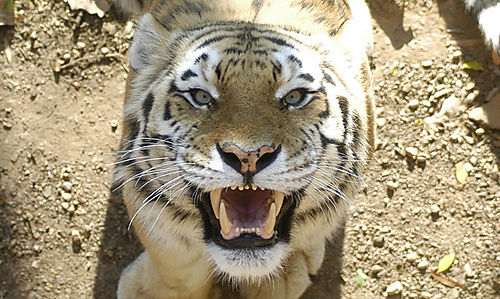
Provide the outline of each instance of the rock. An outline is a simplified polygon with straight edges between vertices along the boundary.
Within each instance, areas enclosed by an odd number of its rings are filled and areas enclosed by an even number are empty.
[[[481,106],[482,107],[475,108],[469,111],[468,114],[469,119],[478,122],[487,126],[493,129],[500,130],[500,93],[498,93],[487,103]]]
[[[439,214],[440,210],[439,206],[434,204],[430,206],[430,209],[431,213],[436,215]]]
[[[72,195],[71,194],[64,191],[61,191],[61,197],[66,201],[70,201],[72,199]]]
[[[61,186],[64,191],[69,193],[70,192],[71,192],[72,187],[72,183],[67,181],[66,181],[61,185],[63,186]]]
[[[373,276],[377,276],[377,274],[383,270],[383,267],[377,264],[373,265],[370,269],[370,275]]]
[[[107,54],[110,52],[109,48],[105,47],[102,47],[100,50],[102,54],[106,55]]]
[[[470,82],[466,84],[465,89],[466,91],[470,91],[474,89],[475,88],[475,84],[474,82]]]
[[[400,294],[403,290],[403,286],[400,281],[395,281],[387,287],[386,291],[387,295],[391,296],[392,295]]]
[[[69,207],[69,203],[67,202],[62,202],[61,205],[64,210],[68,210]]]
[[[485,134],[485,130],[483,128],[479,128],[475,130],[475,134],[479,136],[480,136]]]
[[[426,299],[430,299],[432,296],[432,294],[426,291],[425,291],[420,294],[421,298]]]
[[[460,110],[461,106],[460,101],[455,95],[451,95],[451,96],[444,100],[439,113],[441,115],[446,115],[450,117],[452,117],[457,116],[460,112]]]
[[[110,123],[111,129],[114,133],[115,132],[118,126],[118,121],[114,119],[113,120],[112,119]]]
[[[428,268],[429,267],[429,263],[425,258],[417,264],[417,268],[420,270],[424,270]]]
[[[386,123],[386,119],[384,118],[376,118],[375,122],[378,128],[379,127],[383,127]]]
[[[410,101],[408,105],[409,109],[414,110],[416,110],[419,106],[419,101],[415,99],[414,99]]]
[[[424,61],[421,63],[421,65],[423,68],[428,68],[432,66],[432,61],[428,60]]]
[[[71,235],[72,241],[74,246],[79,247],[80,247],[83,241],[83,239],[79,231],[75,229],[71,231]]]
[[[463,267],[463,269],[465,273],[466,277],[473,277],[474,275],[470,264],[468,263],[466,263]]]
[[[80,41],[76,43],[76,48],[82,50],[80,49],[84,49],[86,46],[87,45],[83,42]]]
[[[418,153],[418,149],[414,147],[406,147],[405,149],[405,153],[409,158],[416,159]]]
[[[407,83],[403,85],[402,90],[404,93],[408,93],[411,90],[412,86],[410,83]]]
[[[452,299],[456,299],[460,297],[460,294],[458,290],[456,289],[452,289],[447,293],[446,298]]]
[[[441,98],[443,96],[449,93],[453,92],[453,90],[449,88],[444,88],[446,89],[442,89],[438,91],[433,95],[435,99]]]
[[[380,248],[384,246],[384,237],[378,236],[380,237],[375,237],[373,240],[373,245],[376,247]]]
[[[47,185],[43,187],[43,189],[42,193],[45,198],[49,198],[52,194],[52,187],[49,185]]]
[[[422,163],[426,162],[426,161],[429,157],[428,155],[422,152],[419,152],[417,155],[417,162]]]
[[[398,183],[393,181],[388,181],[386,184],[387,188],[389,191],[393,191],[398,188]]]
[[[412,262],[412,263],[416,261],[418,257],[417,253],[413,252],[410,252],[406,257],[408,261]]]

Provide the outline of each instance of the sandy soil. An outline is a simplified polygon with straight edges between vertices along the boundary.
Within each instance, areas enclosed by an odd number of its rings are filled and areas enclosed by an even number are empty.
[[[334,239],[328,249],[328,256],[312,287],[304,298],[464,298],[498,298],[500,294],[500,180],[499,176],[500,134],[469,120],[467,112],[488,100],[496,87],[500,86],[500,69],[491,62],[489,50],[484,46],[473,20],[455,0],[411,0],[402,8],[401,1],[373,0],[371,6],[375,26],[374,79],[377,100],[377,148],[368,169],[362,194],[357,198],[345,230]],[[112,9],[103,19],[82,11],[72,11],[64,1],[31,0],[18,3],[18,9],[25,19],[14,28],[0,28],[0,41],[9,40],[10,50],[0,45],[0,298],[113,298],[120,272],[142,250],[133,233],[127,230],[128,220],[120,198],[113,197],[109,190],[114,152],[119,146],[121,107],[125,89],[127,40],[132,36],[132,24]],[[452,251],[456,254],[455,263],[441,275],[464,285],[466,289],[444,286],[430,275],[442,257]],[[469,174],[464,183],[459,183],[455,177],[456,164],[465,163]],[[444,102],[450,104],[440,122],[430,123],[428,117],[439,115]],[[366,285],[360,287],[355,281],[357,269],[367,274]],[[387,294],[387,288],[398,280],[403,288],[394,295]],[[483,71],[470,70],[465,67],[470,60],[482,64]],[[7,60],[9,50],[13,58]]]

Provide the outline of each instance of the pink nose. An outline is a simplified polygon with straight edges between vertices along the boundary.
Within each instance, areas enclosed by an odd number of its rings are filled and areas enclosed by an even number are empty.
[[[224,162],[239,172],[243,174],[250,173],[256,173],[266,167],[273,162],[276,158],[280,150],[281,146],[278,146],[277,149],[273,149],[272,147],[265,145],[261,147],[256,151],[244,151],[235,145],[229,145],[222,148],[218,147],[219,152]]]

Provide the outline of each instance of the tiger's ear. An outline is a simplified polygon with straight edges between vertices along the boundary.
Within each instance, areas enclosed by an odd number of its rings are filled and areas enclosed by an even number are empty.
[[[154,64],[155,59],[151,58],[155,55],[158,47],[165,43],[163,36],[167,36],[167,31],[150,13],[146,13],[137,22],[134,36],[129,53],[129,64],[135,72],[139,72],[143,69]]]

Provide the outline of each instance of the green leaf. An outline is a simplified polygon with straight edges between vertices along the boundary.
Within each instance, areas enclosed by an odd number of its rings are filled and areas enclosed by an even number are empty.
[[[479,71],[483,71],[484,69],[482,65],[477,61],[467,61],[469,62],[464,62],[463,65],[465,69],[475,70]]]
[[[437,273],[438,271],[438,273],[446,271],[451,266],[454,261],[455,257],[455,253],[451,253],[446,255],[439,261]]]
[[[365,273],[363,273],[362,269],[357,269],[356,273],[356,277],[355,280],[359,287],[364,287],[366,285],[366,281],[368,277]]]

